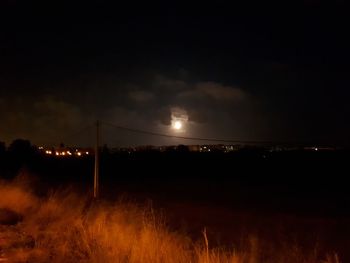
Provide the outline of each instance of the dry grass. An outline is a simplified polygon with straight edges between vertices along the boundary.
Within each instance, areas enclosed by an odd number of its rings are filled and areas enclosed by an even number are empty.
[[[18,248],[8,252],[8,256],[12,262],[88,262],[153,263],[215,263],[219,262],[228,263],[275,263],[280,262],[289,263],[340,263],[339,258],[335,255],[320,257],[316,250],[306,254],[294,246],[287,246],[281,251],[264,251],[257,237],[248,237],[249,243],[237,249],[212,248],[205,229],[200,243],[191,240],[186,235],[170,231],[166,226],[162,217],[156,214],[151,207],[142,207],[126,202],[118,202],[114,204],[99,203],[90,203],[87,199],[77,195],[70,191],[55,192],[44,198],[39,199],[19,185],[1,183],[0,188],[0,207],[10,208],[24,215],[24,221],[17,227],[34,238],[35,244],[34,248]]]

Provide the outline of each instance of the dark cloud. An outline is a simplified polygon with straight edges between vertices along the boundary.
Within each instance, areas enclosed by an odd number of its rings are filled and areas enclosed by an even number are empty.
[[[56,98],[52,96],[35,97],[34,103],[28,102],[28,98],[23,98],[19,97],[2,99],[0,103],[0,118],[2,121],[2,127],[0,136],[8,142],[16,138],[23,138],[30,139],[34,142],[40,144],[48,144],[57,143],[64,138],[68,134],[80,128],[81,126],[90,121],[88,117],[82,113],[79,107]]]
[[[208,110],[202,109],[203,110],[191,109],[188,111],[189,121],[202,124],[207,122],[209,117]]]
[[[155,97],[154,94],[148,91],[140,90],[133,90],[135,91],[130,91],[129,94],[128,94],[131,100],[137,103],[143,103],[153,101]]]
[[[156,112],[155,116],[157,120],[159,120],[162,125],[170,126],[171,124],[171,111],[170,107],[164,107],[162,108]]]
[[[139,87],[139,91],[151,86],[152,94],[152,103],[146,108],[138,109],[138,105],[133,108],[124,109],[128,112],[138,112],[138,116],[133,116],[129,118],[132,122],[128,122],[129,125],[137,125],[136,120],[142,119],[149,124],[152,123],[153,127],[149,125],[141,127],[149,127],[149,129],[157,129],[157,124],[159,129],[164,132],[169,132],[169,128],[174,120],[180,120],[184,122],[185,135],[192,136],[211,136],[231,138],[235,138],[239,135],[241,139],[249,139],[252,134],[250,131],[254,130],[257,136],[260,130],[266,126],[257,127],[254,123],[262,123],[263,115],[259,114],[260,121],[256,122],[255,116],[258,106],[257,99],[255,99],[243,89],[236,86],[231,86],[216,82],[197,81],[191,80],[175,79],[157,74],[150,82],[145,84],[145,87]],[[143,91],[142,94],[149,94],[149,92]],[[122,114],[124,117],[128,114]]]
[[[196,85],[196,90],[197,92],[205,95],[208,96],[213,99],[221,101],[231,101],[231,102],[244,100],[245,94],[241,89],[235,87],[223,86],[222,84],[213,82],[203,82],[205,83],[200,83]]]

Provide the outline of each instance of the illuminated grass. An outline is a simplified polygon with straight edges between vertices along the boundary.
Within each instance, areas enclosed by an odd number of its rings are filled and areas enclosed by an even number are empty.
[[[258,237],[249,237],[249,243],[245,246],[240,246],[239,250],[234,248],[230,249],[211,247],[210,241],[204,228],[200,241],[195,242],[185,235],[180,233],[170,231],[166,226],[165,221],[150,207],[142,207],[126,202],[118,202],[113,205],[101,202],[92,204],[86,199],[68,190],[54,193],[45,198],[39,199],[19,185],[0,184],[0,207],[10,208],[24,215],[24,220],[18,227],[20,231],[29,234],[35,241],[34,247],[16,248],[6,252],[6,256],[13,262],[89,262],[158,263],[215,263],[219,262],[230,263],[275,263],[279,262],[290,263],[341,263],[336,255],[326,255],[322,258],[314,250],[307,254],[301,252],[294,246],[287,247],[282,251],[273,251],[272,256],[266,257],[266,253],[260,245]]]

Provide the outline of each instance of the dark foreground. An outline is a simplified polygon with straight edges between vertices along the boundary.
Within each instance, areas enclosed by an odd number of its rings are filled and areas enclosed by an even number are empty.
[[[328,151],[322,152],[294,151],[273,153],[261,150],[255,150],[229,154],[217,153],[201,153],[177,152],[163,153],[153,152],[114,154],[101,154],[101,198],[111,200],[125,196],[138,202],[152,202],[153,206],[164,213],[171,227],[187,233],[195,238],[206,226],[211,243],[221,246],[235,242],[247,235],[257,235],[271,243],[277,244],[282,240],[289,244],[293,242],[298,243],[301,249],[316,249],[338,252],[344,263],[349,261],[348,245],[350,241],[350,194],[348,190],[347,177],[350,173],[349,151]],[[4,177],[10,178],[20,173],[30,174],[36,178],[35,188],[38,193],[44,195],[48,189],[72,185],[84,193],[91,193],[93,173],[93,158],[58,158],[36,155],[31,157],[1,156],[1,169]]]

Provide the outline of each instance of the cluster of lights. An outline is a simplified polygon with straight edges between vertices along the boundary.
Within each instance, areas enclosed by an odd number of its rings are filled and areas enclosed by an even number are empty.
[[[73,154],[72,152],[68,150],[69,151],[54,151],[54,152],[50,150],[46,150],[45,153],[45,154],[49,155],[53,155],[54,154],[56,156],[70,156],[74,155],[78,156],[89,155],[89,152],[87,151],[84,152],[76,150]]]
[[[210,148],[206,146],[202,146],[201,148],[200,146],[200,151],[203,152],[209,152],[212,150]]]

